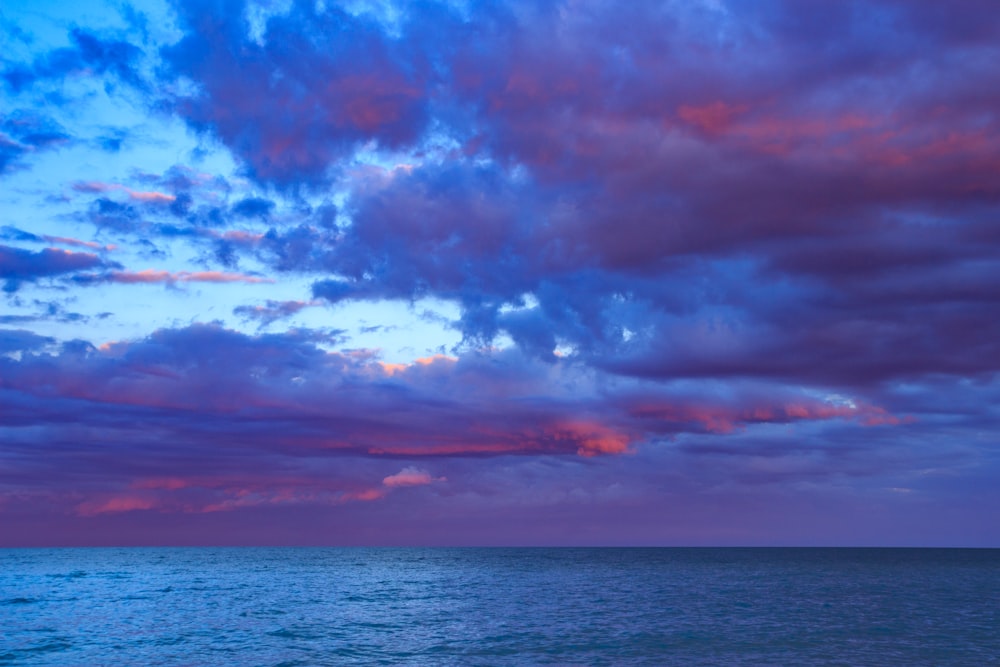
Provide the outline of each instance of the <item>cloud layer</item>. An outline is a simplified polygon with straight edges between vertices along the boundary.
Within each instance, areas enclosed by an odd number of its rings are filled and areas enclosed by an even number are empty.
[[[940,502],[929,542],[996,544],[1000,535],[963,511],[1000,507],[988,480],[997,480],[997,372],[1000,368],[1000,98],[1000,18],[989,3],[967,0],[948,10],[930,1],[817,2],[806,13],[792,2],[605,2],[401,3],[382,10],[294,0],[285,6],[174,0],[166,32],[136,31],[135,16],[160,10],[137,5],[118,27],[73,25],[60,42],[30,41],[0,71],[9,110],[0,120],[0,177],[11,184],[12,215],[0,232],[0,276],[11,312],[0,324],[0,421],[9,472],[0,481],[0,510],[28,518],[27,502],[74,522],[107,525],[149,514],[184,536],[183,516],[365,516],[371,525],[350,539],[388,541],[405,529],[389,515],[406,502],[443,522],[429,541],[455,541],[470,506],[505,521],[492,543],[546,535],[525,517],[563,517],[580,541],[794,542],[815,515],[850,523],[867,506],[890,508],[836,538],[857,543]],[[442,338],[404,354],[378,349],[396,323],[368,319],[405,308]],[[129,108],[105,127],[74,121],[68,108]],[[97,168],[68,170],[56,157],[76,150]],[[673,503],[690,504],[691,517],[672,514],[673,533],[657,519]],[[95,303],[141,291],[134,308]],[[787,511],[800,517],[784,532],[766,525]],[[63,333],[71,312],[92,329]],[[143,299],[155,301],[156,322],[142,322]],[[921,541],[915,527],[898,541]]]

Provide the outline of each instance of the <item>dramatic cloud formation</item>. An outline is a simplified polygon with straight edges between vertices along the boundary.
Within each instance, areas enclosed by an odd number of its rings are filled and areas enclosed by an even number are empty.
[[[301,541],[313,525],[339,526],[326,542],[639,543],[1000,543],[986,517],[1000,509],[997,405],[1000,360],[1000,69],[1000,15],[978,0],[945,7],[930,1],[792,2],[537,2],[388,4],[176,0],[108,10],[104,24],[70,12],[59,36],[27,15],[0,72],[6,111],[0,120],[0,179],[7,216],[0,231],[0,273],[6,296],[0,339],[0,455],[10,462],[0,480],[0,514],[22,527],[48,522],[13,542],[114,541],[146,520],[162,528],[165,541],[197,542],[230,529],[233,542]],[[267,522],[258,535],[246,528],[254,517]]]

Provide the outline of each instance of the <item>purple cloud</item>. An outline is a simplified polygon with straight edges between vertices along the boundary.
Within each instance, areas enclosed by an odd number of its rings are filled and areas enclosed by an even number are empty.
[[[331,6],[321,13],[310,3],[293,3],[288,14],[273,16],[267,21],[267,39],[260,43],[251,38],[241,2],[221,3],[207,11],[202,4],[177,2],[178,15],[187,32],[181,41],[163,51],[163,58],[175,76],[188,76],[202,85],[203,93],[176,99],[176,109],[194,128],[219,135],[246,163],[254,176],[285,186],[319,181],[332,163],[372,137],[387,147],[404,146],[418,137],[428,121],[425,98],[430,66],[408,44],[388,37],[378,24]]]
[[[719,486],[764,500],[778,488],[891,478],[922,489],[918,470],[975,459],[974,447],[950,447],[947,452],[922,439],[965,422],[983,427],[997,420],[982,413],[942,421],[942,404],[931,396],[882,396],[890,404],[903,402],[924,416],[914,419],[855,397],[823,398],[775,386],[729,384],[724,393],[711,383],[672,388],[642,383],[613,390],[586,384],[587,370],[562,362],[542,365],[512,351],[496,357],[427,358],[410,364],[385,364],[370,356],[326,352],[316,346],[324,337],[309,332],[248,336],[214,326],[200,325],[159,331],[144,339],[92,346],[79,342],[56,347],[53,340],[18,331],[2,338],[21,352],[17,358],[0,356],[0,397],[10,409],[0,419],[7,453],[16,454],[3,482],[18,491],[0,493],[15,519],[25,511],[22,499],[90,521],[139,512],[163,527],[173,525],[170,517],[310,507],[312,512],[335,512],[372,503],[398,504],[388,491],[431,494],[412,499],[459,522],[455,493],[491,516],[507,516],[517,495],[540,513],[569,503],[569,491],[543,470],[550,466],[577,477],[588,469],[588,504],[634,508],[625,513],[650,512],[663,500],[655,489],[665,480],[693,506],[703,506],[705,489]],[[658,478],[649,467],[651,459],[667,466]],[[40,446],[47,452],[44,461],[27,455]],[[595,455],[611,461],[591,469]]]
[[[41,278],[75,273],[108,265],[99,256],[91,253],[69,251],[53,248],[49,248],[36,252],[9,246],[0,245],[0,278],[6,281],[4,290],[8,292],[16,291],[23,282],[35,281]]]
[[[132,526],[145,514],[183,533],[180,515],[210,534],[230,516],[284,517],[307,505],[335,526],[354,518],[352,538],[407,534],[403,517],[441,517],[441,535],[473,534],[489,542],[482,515],[512,527],[507,536],[545,541],[546,525],[585,535],[592,518],[604,537],[654,533],[664,542],[675,525],[697,542],[783,534],[762,517],[788,516],[789,534],[818,536],[811,521],[891,510],[840,536],[917,535],[895,527],[899,518],[934,514],[939,537],[954,525],[993,544],[997,532],[979,518],[948,519],[995,506],[997,373],[1000,369],[1000,96],[1000,16],[981,0],[946,9],[925,1],[816,2],[807,13],[785,0],[750,3],[421,3],[383,12],[302,1],[257,12],[238,0],[203,3],[175,0],[177,41],[141,49],[120,38],[78,27],[64,46],[6,66],[3,77],[19,105],[46,82],[120,83],[152,110],[194,132],[199,146],[185,155],[108,173],[62,175],[48,186],[61,196],[43,230],[13,219],[0,233],[11,244],[44,243],[73,251],[0,246],[0,274],[9,292],[50,277],[69,289],[96,283],[235,282],[239,300],[219,307],[246,331],[176,316],[172,325],[116,342],[61,340],[44,331],[7,330],[0,337],[0,437],[15,466],[0,482],[0,509],[15,505],[25,526],[34,512],[105,526]],[[343,329],[271,331],[311,306],[328,304],[340,317],[423,300],[446,303],[452,314],[437,323],[461,333],[461,343],[419,360],[360,347],[365,336],[405,322],[337,323],[359,333],[358,350],[339,349]],[[77,143],[78,129],[23,109],[0,119],[0,172],[31,168],[31,153]],[[155,256],[157,269],[127,270],[100,257],[108,239],[145,261]],[[100,245],[55,228],[69,221],[92,226]],[[23,327],[35,317],[16,313],[1,321]],[[157,87],[142,84],[146,64],[156,72]],[[186,255],[200,270],[169,263]],[[114,160],[141,159],[123,149]]]
[[[293,466],[301,457],[332,461],[347,456],[361,460],[521,456],[540,457],[622,455],[683,434],[727,434],[761,424],[820,423],[833,420],[876,429],[906,422],[885,409],[857,399],[833,401],[776,388],[736,391],[725,397],[694,388],[679,392],[646,387],[610,392],[585,385],[586,372],[563,362],[556,368],[510,352],[495,359],[432,357],[405,364],[386,364],[370,356],[323,351],[317,344],[329,340],[327,334],[306,331],[248,336],[214,326],[198,325],[182,329],[157,331],[146,339],[105,344],[98,348],[81,341],[66,343],[56,352],[49,351],[53,340],[11,331],[8,348],[20,350],[18,358],[0,358],[0,393],[15,410],[4,415],[0,428],[8,429],[12,448],[30,447],[36,436],[30,424],[46,424],[42,431],[52,458],[48,475],[68,480],[97,464],[104,472],[91,482],[109,490],[146,479],[225,476],[228,457],[240,455],[243,469],[266,487],[266,469],[272,465]],[[101,441],[108,454],[85,462],[68,442],[89,443]],[[401,477],[379,477],[387,487],[417,483],[418,474],[405,466]],[[129,450],[138,434],[156,446],[119,460],[114,452]],[[552,378],[577,376],[577,391],[557,391]],[[312,473],[300,472],[311,486]]]

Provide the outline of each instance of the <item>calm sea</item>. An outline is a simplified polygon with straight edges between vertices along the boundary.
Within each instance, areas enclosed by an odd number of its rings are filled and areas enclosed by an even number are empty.
[[[128,549],[0,549],[0,665],[875,665],[1000,665],[1000,550],[870,549],[589,549],[132,548]]]

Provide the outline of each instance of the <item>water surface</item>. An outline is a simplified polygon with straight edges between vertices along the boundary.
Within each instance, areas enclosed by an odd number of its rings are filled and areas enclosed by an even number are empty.
[[[1000,550],[876,549],[588,549],[111,548],[105,549],[0,549],[0,665],[778,665],[1000,665]]]

